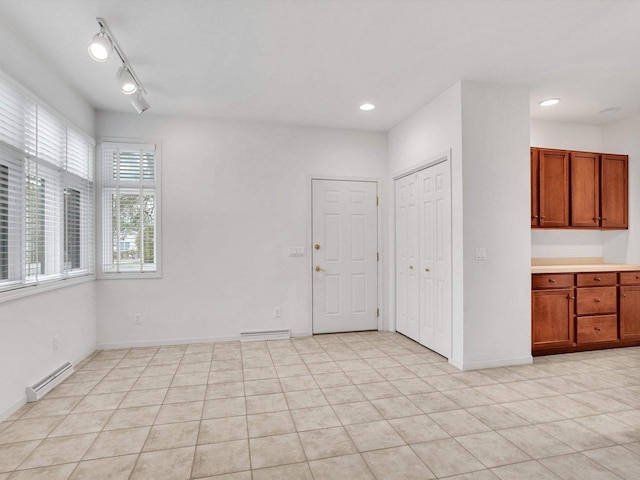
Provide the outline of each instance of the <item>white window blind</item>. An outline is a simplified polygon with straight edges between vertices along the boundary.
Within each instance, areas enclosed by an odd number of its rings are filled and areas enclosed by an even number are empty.
[[[66,278],[71,276],[92,274],[94,270],[93,238],[94,182],[93,178],[94,144],[92,139],[68,125],[56,114],[39,104],[38,100],[0,76],[0,291]]]
[[[133,144],[121,144],[104,142],[101,146],[102,230],[102,272],[106,274],[147,273],[158,272],[159,237],[158,233],[159,203],[158,174],[158,157],[155,145]]]

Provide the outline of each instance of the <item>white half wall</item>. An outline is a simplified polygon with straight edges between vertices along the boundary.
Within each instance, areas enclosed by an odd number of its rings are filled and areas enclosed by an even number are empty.
[[[464,209],[463,213],[464,231],[464,345],[463,368],[468,369],[531,362],[530,247],[530,215],[529,211],[530,157],[529,94],[526,88],[492,83],[462,82],[462,152]],[[476,247],[486,248],[486,261],[475,261]]]
[[[241,331],[289,328],[295,335],[311,334],[310,300],[311,290],[309,177],[313,175],[383,179],[387,170],[386,134],[330,129],[281,126],[237,121],[98,112],[97,129],[99,137],[123,137],[162,140],[162,279],[98,280],[98,344],[107,347],[183,341],[208,341],[216,339],[235,339]],[[288,257],[289,247],[305,247],[304,257]],[[142,325],[133,325],[134,313],[141,313]],[[274,318],[275,307],[281,308],[281,318]],[[383,191],[380,198],[383,204],[387,193]]]
[[[25,387],[34,383],[65,361],[77,362],[94,350],[96,335],[95,300],[95,282],[89,282],[24,297],[0,304],[0,416],[0,421],[26,402]],[[0,69],[86,132],[94,134],[94,109],[59,76],[55,68],[44,58],[35,53],[25,41],[15,34],[12,28],[0,18]],[[59,350],[53,351],[53,336],[59,336]]]
[[[607,231],[603,232],[603,248],[606,261],[640,264],[640,135],[640,115],[609,124],[603,127],[603,134],[604,148],[607,152],[629,154],[629,230]]]

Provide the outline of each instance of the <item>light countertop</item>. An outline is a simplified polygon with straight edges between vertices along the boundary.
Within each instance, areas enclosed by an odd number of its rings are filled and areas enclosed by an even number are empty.
[[[533,274],[566,273],[599,272],[637,271],[640,271],[640,265],[632,264],[597,263],[590,264],[586,263],[584,264],[568,264],[546,265],[532,265],[531,270]]]

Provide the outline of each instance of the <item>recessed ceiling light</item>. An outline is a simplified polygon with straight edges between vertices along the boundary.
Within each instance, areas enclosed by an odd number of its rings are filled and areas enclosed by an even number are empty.
[[[619,112],[622,109],[619,107],[610,107],[612,108],[607,108],[600,111],[598,112],[601,114],[611,114]]]
[[[360,106],[359,108],[364,111],[369,111],[375,109],[375,105],[374,105],[370,103],[365,103],[361,105]]]
[[[560,101],[560,99],[558,98],[551,98],[549,99],[544,100],[540,102],[539,101],[539,105],[544,107],[551,106],[558,104]]]

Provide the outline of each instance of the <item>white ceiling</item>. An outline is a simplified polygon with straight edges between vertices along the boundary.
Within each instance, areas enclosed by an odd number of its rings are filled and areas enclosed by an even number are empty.
[[[601,125],[640,112],[640,1],[490,0],[0,0],[0,14],[32,48],[49,58],[53,66],[97,109],[133,112],[127,98],[120,94],[115,77],[118,65],[114,58],[104,65],[92,61],[87,54],[87,43],[98,30],[95,17],[104,17],[147,90],[152,109],[143,115],[158,114],[222,117],[294,124],[377,130],[387,130],[459,80],[508,82],[527,86],[531,92],[531,117],[540,119]],[[537,103],[547,97],[561,97],[560,105],[542,110]],[[378,105],[373,112],[361,112],[357,106],[366,101]],[[622,110],[611,115],[597,112],[616,106]]]

